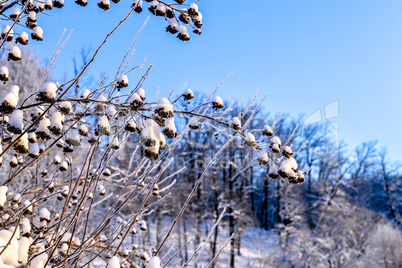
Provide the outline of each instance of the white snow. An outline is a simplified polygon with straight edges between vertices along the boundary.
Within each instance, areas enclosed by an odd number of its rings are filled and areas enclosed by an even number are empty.
[[[120,262],[118,257],[116,256],[114,256],[109,260],[108,265],[107,267],[110,268],[120,268]]]
[[[88,98],[88,97],[91,92],[89,89],[85,89],[82,93],[80,97],[84,99]]]
[[[2,66],[0,69],[0,75],[3,76],[8,77],[9,75],[9,71],[7,67],[6,66]]]
[[[57,98],[56,97],[57,87],[55,83],[51,82],[48,82],[44,84],[43,83],[42,90],[48,98],[53,99]]]
[[[7,195],[8,187],[6,186],[0,186],[0,207],[4,207],[4,205],[7,200],[6,193]]]
[[[145,100],[145,90],[143,88],[139,88],[141,89],[138,89],[136,93],[143,99],[141,100]]]
[[[179,26],[179,31],[181,35],[189,36],[188,35],[188,31],[186,27],[182,25]],[[170,20],[169,21],[170,23]]]
[[[38,37],[41,38],[43,38],[43,29],[41,27],[37,26],[33,29],[33,34]]]
[[[141,103],[142,101],[142,99],[139,94],[135,93],[134,93],[129,97],[129,101],[130,103],[136,101]]]
[[[41,254],[35,257],[29,265],[29,268],[45,268],[45,263],[47,262],[48,256],[46,253],[41,253]],[[58,0],[61,1],[63,0]]]
[[[161,268],[161,262],[159,257],[157,256],[155,256],[151,258],[148,263],[147,268]]]
[[[255,136],[251,133],[247,133],[245,139],[248,144],[256,143],[255,142]]]
[[[275,136],[271,138],[270,141],[271,144],[276,144],[281,145],[281,141],[278,136]]]
[[[23,111],[21,110],[15,110],[11,115],[9,119],[9,125],[21,130],[22,130],[24,126],[23,121]]]
[[[15,58],[19,58],[20,60],[21,56],[21,51],[18,46],[13,46],[10,51],[9,54],[12,54]]]
[[[239,118],[237,117],[233,117],[231,121],[231,125],[236,126],[240,128],[241,128],[241,122]]]
[[[29,143],[29,151],[30,155],[34,156],[38,156],[39,154],[39,147],[38,143]]]
[[[27,41],[28,39],[28,34],[24,31],[17,37],[19,38],[23,40],[23,41]]]
[[[61,113],[57,111],[52,114],[51,124],[50,125],[51,127],[55,127],[61,130],[63,128],[62,121],[62,115]]]
[[[179,25],[176,19],[174,18],[172,18],[168,20],[168,27],[169,25],[172,29],[176,29],[176,31],[179,27]],[[187,32],[187,29],[186,30]]]
[[[50,213],[48,209],[46,208],[42,208],[39,212],[39,217],[41,221],[43,220],[50,221]]]
[[[50,132],[48,128],[50,125],[51,124],[50,119],[46,118],[42,118],[39,123],[39,125],[36,131],[39,132],[43,132],[49,135]]]
[[[192,3],[189,8],[190,9],[195,10],[193,11],[198,12],[198,5],[194,3]]]
[[[31,231],[31,226],[30,222],[28,218],[23,218],[22,220],[21,218],[20,225],[21,235],[23,236],[30,233]]]
[[[260,163],[268,163],[269,159],[268,157],[268,153],[265,151],[260,151],[257,158]]]
[[[127,76],[124,74],[122,74],[117,80],[118,84],[119,84],[125,87],[128,86],[128,81],[129,83]],[[106,0],[108,1],[110,0]]]
[[[173,107],[169,100],[168,99],[163,97],[163,98],[160,99],[157,104],[156,108],[158,109],[162,109],[168,111],[173,111]]]
[[[36,21],[36,12],[34,11],[30,11],[28,14],[28,18],[33,21]]]
[[[7,34],[8,32],[8,37],[11,37],[12,39],[13,35],[13,29],[8,25],[6,26],[5,27],[2,32],[2,34],[4,37],[4,39]]]
[[[7,247],[0,257],[0,259],[3,263],[7,265],[11,265],[13,267],[19,267],[18,258],[19,245],[16,237],[11,231],[5,230],[0,230],[0,248],[3,250],[11,238],[11,242]],[[16,255],[17,252],[17,257]]]
[[[175,132],[177,132],[177,130],[174,122],[174,118],[168,118],[170,119],[166,119],[165,122],[165,128],[166,128]]]
[[[222,106],[223,106],[223,101],[221,97],[217,96],[213,99],[213,104],[214,102],[215,106],[219,106],[217,105]]]
[[[13,15],[17,17],[21,12],[19,8],[18,7],[14,7],[12,13]]]
[[[28,260],[28,256],[29,250],[31,243],[30,239],[26,237],[21,237],[18,241],[19,245],[19,249],[18,260],[21,264],[22,265],[26,265],[26,264]]]

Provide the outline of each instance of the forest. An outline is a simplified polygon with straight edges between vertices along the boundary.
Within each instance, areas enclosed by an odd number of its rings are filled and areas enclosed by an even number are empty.
[[[57,82],[52,75],[52,66],[71,36],[64,31],[52,55],[46,64],[30,46],[31,42],[43,42],[47,25],[41,23],[41,15],[47,15],[67,5],[77,5],[83,8],[107,10],[120,7],[120,0],[77,1],[49,0],[5,0],[0,2],[2,20],[0,63],[0,127],[1,131],[0,154],[0,267],[107,267],[111,268],[130,267],[160,268],[165,267],[402,267],[402,165],[390,157],[386,147],[380,146],[377,141],[363,141],[354,149],[339,138],[338,129],[327,122],[307,123],[305,115],[295,116],[267,111],[265,91],[256,90],[250,100],[224,99],[220,96],[221,87],[231,78],[231,73],[210,91],[192,90],[187,84],[177,90],[149,90],[146,85],[153,66],[145,61],[138,65],[133,63],[136,42],[148,20],[160,20],[166,23],[160,34],[169,34],[185,45],[197,38],[204,38],[202,8],[208,9],[208,3],[177,0],[172,2],[134,0],[116,25],[104,33],[103,39],[96,48],[71,57],[74,64],[73,76]],[[150,15],[139,29],[115,73],[102,75],[97,79],[87,73],[104,47],[129,17],[146,12]]]

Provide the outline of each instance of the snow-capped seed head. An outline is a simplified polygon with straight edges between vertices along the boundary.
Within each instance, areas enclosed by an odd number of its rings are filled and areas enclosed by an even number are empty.
[[[298,170],[297,173],[297,181],[300,185],[301,184],[305,182],[305,179],[304,172],[300,170]]]
[[[179,25],[176,19],[174,18],[172,18],[168,20],[168,23],[166,28],[166,32],[168,32],[172,34],[174,34],[178,32],[179,31],[178,28],[179,30]]]
[[[213,105],[212,108],[215,109],[220,109],[224,108],[224,106],[222,98],[218,96],[217,96],[213,99],[212,104]]]
[[[117,87],[118,89],[126,87],[128,87],[128,79],[126,75],[122,74],[117,80]]]
[[[252,147],[256,146],[257,142],[256,144],[255,136],[251,133],[247,133],[245,139],[245,141],[247,145]]]
[[[1,38],[6,39],[7,42],[12,41],[13,37],[13,30],[8,24],[3,30],[1,34]]]
[[[194,24],[197,28],[201,28],[203,25],[202,20],[203,16],[202,16],[201,12],[197,12],[197,14],[192,17],[193,22]]]
[[[32,39],[40,41],[43,41],[43,31],[41,27],[37,26],[33,29],[33,32],[31,34]]]
[[[98,191],[100,195],[104,196],[106,194],[106,190],[104,186],[101,184],[99,184],[98,187]]]
[[[91,92],[89,89],[85,89],[81,94],[80,98],[84,99],[88,98]]]
[[[81,138],[79,134],[77,129],[74,129],[69,131],[67,136],[66,141],[69,145],[74,146],[80,146],[81,144]]]
[[[268,136],[270,137],[274,135],[274,133],[271,127],[267,125],[265,125],[262,131],[262,133],[264,136]]]
[[[17,46],[13,46],[8,54],[8,60],[18,61],[21,60],[21,51]]]
[[[9,71],[7,67],[6,66],[2,66],[0,69],[0,80],[5,82],[9,80]]]
[[[107,266],[109,268],[118,268],[122,267],[120,265],[120,261],[118,257],[116,256],[114,256],[111,258],[110,259]]]
[[[282,144],[281,139],[280,140],[278,136],[275,136],[271,138],[270,143],[270,147],[275,144],[277,144],[279,147],[280,148]]]
[[[66,115],[70,115],[72,112],[72,106],[71,102],[67,101],[62,101],[64,102],[59,102],[57,105],[57,106],[62,114]]]
[[[146,147],[144,151],[144,156],[151,160],[152,161],[156,161],[158,159],[159,155],[159,143],[155,144],[156,145]]]
[[[120,144],[117,136],[116,135],[113,139],[112,137],[112,141],[110,145],[111,149],[115,149],[115,150],[119,149],[119,144]]]
[[[37,97],[37,101],[44,102],[48,102],[50,103],[55,102],[56,98],[57,88],[56,84],[52,82],[48,82],[44,84],[43,84],[40,92],[39,92]]]
[[[61,194],[65,197],[67,197],[69,193],[69,187],[68,186],[64,186],[61,191]]]
[[[107,135],[105,136],[109,136],[111,135],[110,128],[110,124],[108,119],[106,115],[103,115],[98,122],[95,132],[96,135],[98,136]]]
[[[141,97],[136,93],[134,93],[129,97],[128,102],[129,100],[130,104],[131,109],[135,111],[142,107],[143,103],[143,101]]]
[[[185,26],[181,25],[179,27],[179,34],[177,35],[177,39],[178,38],[183,41],[189,41],[190,39],[187,28]]]
[[[295,172],[293,168],[296,168],[297,170],[297,164],[294,159],[295,158],[284,158],[281,162],[279,166],[278,173],[282,178],[289,178],[289,174],[290,175],[293,175]],[[291,177],[292,180],[292,176]]]
[[[33,212],[33,207],[30,201],[29,200],[25,200],[23,203],[24,211],[24,215],[31,215]]]
[[[0,186],[0,208],[3,208],[7,200],[7,195],[8,187],[6,186]]]
[[[31,231],[31,226],[30,222],[28,218],[22,218],[20,222],[20,228],[21,236],[30,237]]]
[[[110,169],[106,168],[107,169],[104,169],[102,174],[106,177],[108,177],[112,174],[111,173]]]
[[[154,15],[156,15],[156,9],[158,5],[158,2],[156,1],[147,0],[145,1],[151,2],[148,8],[149,11]]]
[[[163,133],[168,139],[172,139],[178,136],[177,130],[174,122],[174,118],[170,118],[166,120],[165,121],[165,128],[163,129]]]
[[[36,143],[37,141],[37,137],[35,132],[30,133],[28,135],[28,139],[29,143]]]
[[[51,182],[48,186],[49,187],[47,187],[50,193],[53,193],[55,188],[54,183],[55,182]]]
[[[50,137],[50,132],[49,128],[51,123],[49,119],[47,118],[42,118],[40,121],[38,128],[37,128],[35,133],[38,138],[44,140],[48,140],[52,137]]]
[[[137,93],[144,102],[145,99],[145,90],[143,88],[139,88],[141,89],[138,89],[136,93]]]
[[[105,11],[109,10],[110,8],[110,1],[108,0],[99,0],[98,2],[98,6]]]
[[[127,124],[125,127],[125,130],[132,132],[135,132],[137,130],[137,126],[134,120],[132,118]]]
[[[13,20],[17,18],[21,13],[20,9],[18,7],[14,7],[11,16],[10,14],[10,18],[14,19]]]
[[[179,20],[185,24],[190,24],[191,20],[191,18],[189,14],[188,13],[187,9],[182,9],[182,11],[181,11],[179,16]]]
[[[147,268],[161,268],[161,261],[159,257],[157,256],[155,256],[151,258],[148,263]]]
[[[147,252],[142,252],[140,255],[140,259],[145,260],[143,261],[147,262],[151,259],[150,258]]]
[[[63,160],[60,165],[59,168],[59,170],[63,172],[66,171],[67,171],[68,167],[68,165],[67,161]]]
[[[62,8],[64,5],[64,0],[54,0],[53,2],[53,6],[57,8]]]
[[[18,103],[19,99],[19,87],[15,85],[11,87],[10,90],[5,96],[1,104],[0,105],[0,112],[5,114],[9,114],[13,112]]]
[[[26,32],[22,32],[16,39],[16,42],[21,44],[22,45],[27,45],[29,43],[28,34]]]
[[[63,124],[62,122],[63,118],[61,113],[57,111],[52,114],[51,122],[49,127],[48,128],[54,135],[59,136],[63,134],[62,128],[63,130]]]
[[[86,124],[85,121],[83,122],[81,122],[78,130],[79,135],[83,136],[84,137],[88,137],[89,135],[88,129]]]
[[[114,118],[118,113],[118,112],[115,106],[111,105],[110,104],[107,108],[107,114],[112,118]]]
[[[187,89],[183,94],[182,96],[184,97],[184,101],[188,101],[195,98],[193,93],[191,89]]]
[[[258,161],[260,165],[267,165],[269,163],[269,159],[268,154],[266,151],[260,151],[258,155],[257,160]]]
[[[232,117],[231,123],[230,125],[233,130],[240,130],[241,128],[241,122],[239,118],[238,117],[234,117],[233,119]]]
[[[88,4],[87,0],[77,0],[74,2],[83,7],[84,7]]]
[[[192,3],[189,8],[188,10],[188,14],[191,16],[196,16],[198,13],[198,5],[194,3]]]
[[[139,226],[141,231],[147,231],[147,225],[146,221],[142,220],[139,221]]]
[[[156,8],[155,11],[155,15],[158,16],[164,16],[168,15],[166,13],[166,8],[165,4],[161,3],[159,3]]]
[[[21,134],[24,127],[23,118],[23,111],[21,110],[14,110],[9,119],[9,122],[7,128],[9,131],[15,134]]]
[[[162,118],[170,118],[174,116],[173,111],[173,106],[167,98],[161,98],[158,102],[157,104],[154,112]]]
[[[138,13],[141,13],[143,9],[142,8],[142,0],[134,0],[132,6],[134,7],[134,11]]]
[[[52,10],[53,8],[53,1],[51,0],[45,0],[45,9],[48,10]]]
[[[14,204],[15,203],[20,204],[22,200],[21,194],[17,193],[18,194],[15,194],[12,200]]]
[[[51,221],[50,214],[49,210],[46,208],[42,208],[41,210],[40,208],[39,215],[39,220],[42,221],[50,222]]]
[[[29,154],[28,154],[31,158],[35,158],[39,156],[39,147],[38,143],[30,143],[29,146]]]
[[[199,124],[196,120],[191,120],[193,121],[190,121],[189,125],[188,125],[191,130],[196,130],[200,129],[200,125]]]
[[[290,146],[285,146],[282,151],[282,154],[286,157],[288,158],[293,155],[293,152]]]
[[[277,165],[276,164],[271,162],[268,174],[269,177],[273,179],[277,179],[279,177]]]

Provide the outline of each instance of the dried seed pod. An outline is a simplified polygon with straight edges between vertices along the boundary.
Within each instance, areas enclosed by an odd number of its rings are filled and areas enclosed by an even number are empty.
[[[84,7],[88,4],[87,1],[88,0],[77,0],[74,2],[83,7]]]
[[[221,97],[218,96],[214,98],[212,102],[212,108],[215,109],[220,109],[224,108],[224,106],[223,101]]]

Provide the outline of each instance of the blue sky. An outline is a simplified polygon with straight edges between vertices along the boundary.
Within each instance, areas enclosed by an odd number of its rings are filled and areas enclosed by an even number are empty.
[[[377,139],[380,146],[387,146],[392,160],[402,160],[402,143],[399,139],[402,135],[402,89],[402,2],[397,0],[378,1],[370,0],[344,0],[320,1],[316,0],[252,1],[252,5],[245,5],[246,1],[221,0],[217,1],[201,0],[199,6],[204,18],[203,36],[191,35],[192,41],[184,43],[164,31],[166,24],[163,19],[152,16],[136,44],[136,51],[132,66],[140,64],[146,56],[148,63],[154,66],[143,87],[151,94],[161,87],[162,93],[168,93],[173,88],[180,89],[187,81],[189,89],[209,93],[233,70],[233,75],[218,93],[227,100],[235,94],[241,101],[249,102],[258,88],[263,95],[268,94],[264,110],[274,112],[280,111],[296,116],[300,114],[310,114],[334,101],[339,101],[339,137],[353,148],[362,142]],[[44,30],[44,42],[38,44],[32,41],[33,48],[45,61],[50,58],[63,29],[74,30],[73,35],[59,56],[52,71],[52,76],[60,80],[73,75],[72,55],[77,55],[82,47],[97,46],[118,21],[122,19],[129,9],[131,1],[122,1],[117,5],[112,5],[110,11],[104,12],[96,6],[96,1],[91,1],[84,9],[71,1],[67,1],[63,9],[52,12],[57,18],[38,14],[38,23]],[[96,80],[105,73],[113,76],[123,56],[146,18],[150,13],[146,10],[141,14],[133,14],[104,48],[89,72]],[[145,69],[129,74],[130,81],[137,81]]]

